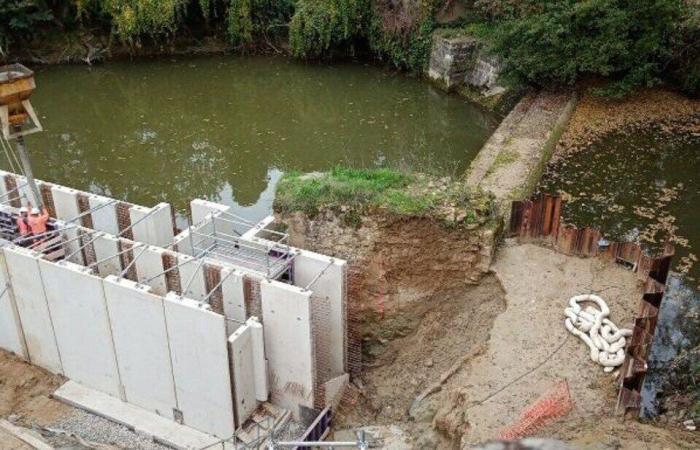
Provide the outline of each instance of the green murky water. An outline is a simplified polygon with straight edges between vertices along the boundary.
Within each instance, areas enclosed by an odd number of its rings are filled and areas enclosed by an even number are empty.
[[[67,66],[39,70],[36,77],[38,88],[32,100],[46,130],[27,139],[37,178],[146,205],[168,200],[182,213],[191,199],[202,197],[234,206],[239,214],[256,221],[270,212],[276,182],[284,171],[322,171],[342,163],[363,167],[397,165],[450,173],[463,171],[499,122],[496,117],[459,98],[442,93],[423,81],[373,67],[354,64],[331,65],[305,65],[281,58],[203,58],[111,63],[99,67]]]

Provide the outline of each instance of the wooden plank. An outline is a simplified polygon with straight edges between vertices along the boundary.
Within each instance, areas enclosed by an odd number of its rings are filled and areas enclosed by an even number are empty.
[[[33,448],[39,450],[55,450],[55,447],[48,444],[42,439],[34,435],[27,430],[16,426],[4,419],[0,419],[0,427],[20,440],[31,446]]]

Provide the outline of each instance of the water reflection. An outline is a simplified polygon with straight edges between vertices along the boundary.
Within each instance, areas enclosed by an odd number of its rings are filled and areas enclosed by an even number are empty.
[[[212,58],[114,63],[94,68],[65,66],[46,69],[36,74],[38,89],[33,99],[46,131],[28,139],[37,177],[143,204],[169,201],[182,212],[191,198],[202,197],[227,203],[253,221],[269,212],[275,184],[283,170],[323,171],[341,163],[365,166],[392,164],[435,168],[444,172],[462,172],[498,123],[494,116],[454,96],[448,96],[418,80],[362,65],[311,66],[279,58],[221,58]]]

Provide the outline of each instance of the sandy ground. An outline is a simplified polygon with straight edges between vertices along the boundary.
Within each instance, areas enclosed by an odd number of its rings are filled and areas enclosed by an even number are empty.
[[[617,389],[616,373],[604,373],[601,367],[591,361],[585,344],[568,333],[563,326],[563,311],[570,296],[582,293],[596,293],[605,298],[611,309],[611,319],[621,326],[631,327],[642,291],[634,273],[606,261],[565,256],[542,246],[507,242],[498,252],[492,273],[479,286],[468,289],[445,305],[438,304],[424,316],[413,334],[389,342],[384,353],[372,361],[361,381],[352,388],[351,401],[337,424],[339,429],[367,425],[380,425],[377,434],[386,442],[409,442],[408,448],[467,448],[496,437],[503,428],[515,422],[524,408],[552,389],[559,380],[568,381],[573,407],[569,414],[541,429],[537,436],[559,438],[586,449],[646,448],[653,449],[700,448],[700,440],[691,433],[660,428],[630,420],[625,421],[614,415]],[[422,401],[416,401],[427,389],[432,391]]]
[[[506,310],[495,319],[487,351],[451,380],[448,386],[457,390],[468,409],[466,415],[468,423],[462,444],[475,444],[495,437],[502,428],[516,421],[523,408],[554,387],[558,380],[567,380],[574,405],[569,417],[596,417],[608,414],[614,405],[616,389],[614,378],[589,359],[588,350],[584,343],[570,335],[563,326],[563,310],[571,296],[583,293],[596,293],[606,300],[612,312],[611,319],[620,326],[631,327],[637,309],[641,291],[633,273],[598,259],[584,259],[566,256],[540,246],[528,244],[520,245],[506,244],[498,253],[493,269],[506,293]],[[471,402],[481,402],[469,407]]]

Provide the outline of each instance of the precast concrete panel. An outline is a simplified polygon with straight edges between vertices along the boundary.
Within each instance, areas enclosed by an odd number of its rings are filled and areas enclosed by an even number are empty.
[[[162,256],[166,251],[157,247],[149,246],[147,247],[140,247],[134,250],[134,257],[137,257],[135,264],[137,274],[139,282],[147,284],[152,288],[151,292],[158,295],[164,296],[167,292],[167,288],[163,265]]]
[[[54,327],[55,335],[61,357],[64,374],[71,379],[89,387],[116,397],[120,397],[120,383],[113,344],[109,318],[103,292],[102,279],[90,274],[90,269],[65,261],[55,263],[40,259],[39,266]]]
[[[180,255],[178,258],[179,265],[178,269],[180,276],[181,287],[184,291],[180,294],[184,297],[199,301],[204,299],[207,295],[205,279],[202,260],[197,260],[192,257],[185,255]]]
[[[251,329],[251,333],[253,346],[253,354],[255,378],[255,390],[257,400],[263,402],[268,400],[269,394],[268,371],[267,360],[265,352],[264,337],[264,332],[263,327],[256,317],[252,317],[248,319],[247,323]]]
[[[240,325],[246,321],[246,313],[243,282],[243,274],[237,270],[230,268],[222,268],[221,273],[221,278],[223,281],[221,285],[223,300],[223,307],[224,315],[227,320],[227,334],[232,334]]]
[[[53,185],[51,189],[53,199],[56,212],[56,218],[63,220],[72,220],[80,214],[77,197],[79,192],[73,189],[57,185]]]
[[[120,256],[116,254],[120,252],[119,242],[118,239],[110,235],[103,233],[99,233],[99,235],[95,236],[92,244],[95,252],[96,260],[101,262],[97,266],[97,270],[100,275],[104,277],[108,275],[120,275],[122,269]],[[139,250],[133,249],[134,252]]]
[[[345,272],[348,266],[344,260],[336,259],[323,255],[303,250],[300,250],[294,260],[294,279],[295,285],[305,287],[314,282],[309,288],[315,296],[327,298],[330,306],[327,329],[329,333],[328,337],[328,346],[330,354],[330,374],[326,374],[325,378],[329,379],[341,375],[345,372],[345,349],[346,343],[345,308],[344,298],[345,294]],[[313,281],[320,273],[322,275]]]
[[[196,225],[205,220],[209,214],[213,214],[230,211],[232,207],[201,199],[195,199],[190,202],[190,206],[192,217],[192,224]]]
[[[252,330],[247,324],[239,327],[229,338],[229,350],[233,380],[237,426],[241,426],[257,408],[257,404],[255,388],[255,370],[254,351],[252,339]]]
[[[24,341],[22,327],[12,287],[9,282],[9,277],[5,260],[4,253],[0,252],[0,292],[3,292],[0,296],[0,347],[21,357],[26,360],[28,355]]]
[[[133,226],[132,230],[135,241],[147,243],[155,246],[164,247],[168,245],[172,242],[174,235],[172,223],[171,206],[167,203],[160,203],[151,209],[136,205],[132,206],[129,210],[130,219]]]
[[[67,259],[75,264],[84,265],[85,263],[83,253],[79,250],[81,246],[81,241],[79,238],[78,240],[79,232],[77,228],[65,228],[62,232],[64,239],[64,243],[63,245],[66,257],[71,257]]]
[[[17,308],[22,325],[30,362],[54,373],[63,373],[59,350],[56,342],[52,320],[43,285],[38,263],[39,257],[35,252],[24,248],[12,246],[3,248],[11,285],[14,292]]]
[[[300,288],[279,282],[266,280],[261,283],[262,308],[264,320],[263,324],[265,351],[268,360],[270,387],[273,403],[293,411],[295,418],[299,418],[299,405],[313,407],[313,391],[315,374],[310,305],[310,292],[301,290]]]
[[[177,407],[165,317],[162,297],[151,294],[149,287],[126,279],[122,279],[109,275],[104,281],[104,289],[111,321],[112,330],[119,369],[126,401],[169,418],[174,418],[173,409]]]
[[[209,310],[209,306],[177,295],[171,292],[166,296],[164,305],[170,340],[171,359],[179,407],[183,416],[184,424],[221,438],[228,438],[233,434],[235,427],[227,338],[224,317]]]
[[[117,204],[113,199],[93,194],[88,197],[89,203],[89,207],[93,210],[90,214],[92,218],[93,229],[105,232],[115,236],[119,234],[119,227],[117,215]]]

